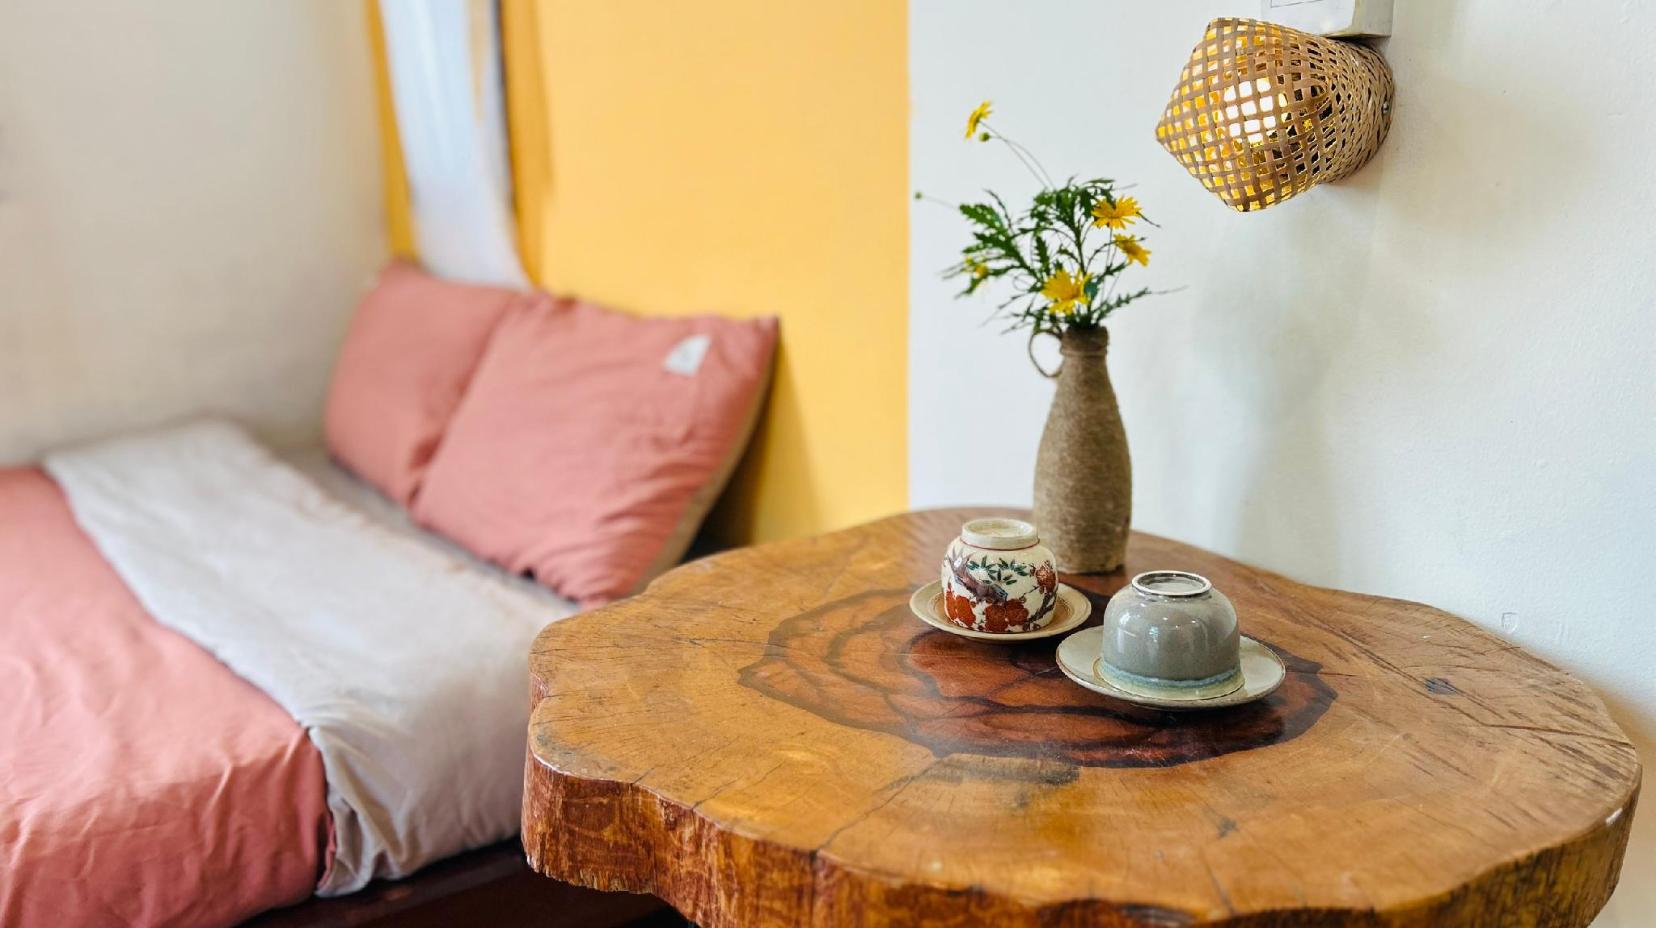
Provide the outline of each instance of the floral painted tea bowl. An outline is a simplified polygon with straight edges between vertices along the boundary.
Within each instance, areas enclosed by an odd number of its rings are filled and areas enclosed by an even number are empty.
[[[1036,528],[1028,522],[1004,518],[983,518],[966,522],[958,538],[949,545],[941,568],[941,580],[946,616],[951,623],[965,629],[995,634],[1014,634],[1039,630],[1052,621],[1058,599],[1058,581],[1052,551],[1040,544]]]

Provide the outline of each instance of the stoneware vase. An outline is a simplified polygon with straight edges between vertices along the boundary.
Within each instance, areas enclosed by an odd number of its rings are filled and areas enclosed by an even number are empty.
[[[968,521],[946,551],[941,568],[941,581],[946,616],[951,623],[964,629],[994,634],[1014,634],[1041,630],[1054,619],[1059,598],[1057,576],[1051,553],[1040,541],[1034,525],[1016,519],[984,518]]]
[[[1077,573],[1100,573],[1115,570],[1123,564],[1131,520],[1131,468],[1126,436],[1106,366],[1108,332],[1102,327],[1090,330],[1072,330],[1061,336],[1061,364],[1056,376],[1056,391],[1038,450],[1034,494],[1034,519],[1060,570]]]

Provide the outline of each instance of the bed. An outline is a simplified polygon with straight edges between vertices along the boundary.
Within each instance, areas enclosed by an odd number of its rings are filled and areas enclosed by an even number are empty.
[[[634,591],[679,559],[741,456],[759,414],[777,338],[775,319],[646,318],[567,298],[445,281],[400,261],[387,267],[359,306],[335,367],[322,420],[326,449],[276,455],[237,423],[208,416],[50,451],[38,466],[0,470],[0,898],[0,925],[226,926],[257,915],[265,925],[443,924],[468,906],[488,924],[510,924],[505,911],[558,913],[560,925],[604,924],[654,908],[648,897],[606,897],[533,877],[516,848],[528,707],[527,653],[544,625]]]
[[[534,629],[577,608],[531,581],[506,574],[413,525],[403,511],[313,449],[279,459],[229,423],[205,420],[50,456],[44,467],[0,469],[0,671],[7,697],[0,701],[0,925],[226,925],[321,894],[330,897],[266,916],[265,924],[366,924],[376,917],[450,904],[465,894],[524,909],[535,899],[604,925],[654,908],[648,898],[603,899],[527,875],[514,839],[525,704],[522,664]],[[483,647],[377,644],[373,622],[356,643],[324,640],[326,647],[390,648],[398,653],[384,667],[428,674],[418,687],[447,695],[416,711],[381,710],[366,719],[381,743],[349,729],[361,707],[333,705],[264,675],[329,672],[301,647],[278,661],[247,656],[248,649],[277,649],[291,631],[270,614],[276,603],[298,614],[348,615],[366,599],[394,603],[434,595],[456,608],[489,607],[464,616],[464,626],[511,624],[510,633],[484,635]],[[400,573],[372,563],[343,567],[334,574],[381,578],[344,604],[307,594],[288,604],[295,575],[327,591],[329,544],[362,545],[413,565]],[[453,734],[456,757],[410,757],[395,727],[442,725]],[[368,675],[347,701],[418,700]],[[394,591],[383,588],[429,571],[443,575],[440,590]],[[411,635],[441,623],[440,610],[396,622]],[[320,549],[273,565],[270,549],[298,543]],[[262,629],[216,628],[223,612]],[[409,883],[385,883],[459,854]],[[239,599],[233,609],[216,599],[227,588]],[[467,736],[464,726],[495,730],[484,737]],[[455,714],[438,703],[479,707]],[[262,583],[275,589],[248,597]]]

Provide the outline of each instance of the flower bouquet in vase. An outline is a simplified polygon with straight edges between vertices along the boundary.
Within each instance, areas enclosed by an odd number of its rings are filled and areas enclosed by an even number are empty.
[[[1002,142],[1035,177],[1041,186],[1027,207],[1017,212],[991,191],[990,202],[964,203],[956,207],[969,224],[972,238],[944,276],[963,280],[962,298],[993,291],[1001,297],[993,318],[1005,320],[1008,332],[1028,329],[1030,360],[1043,375],[1056,379],[1056,391],[1038,450],[1034,491],[1034,521],[1061,570],[1084,573],[1112,571],[1122,566],[1131,522],[1131,466],[1125,433],[1105,363],[1109,337],[1105,322],[1113,312],[1152,293],[1149,289],[1123,286],[1122,277],[1134,265],[1147,266],[1151,255],[1133,227],[1148,222],[1135,198],[1118,194],[1115,182],[1101,178],[1055,182],[1029,150],[996,131],[989,123],[990,105],[986,100],[969,115],[966,140]],[[1042,370],[1033,353],[1034,340],[1045,334],[1059,339],[1061,361],[1055,373]]]

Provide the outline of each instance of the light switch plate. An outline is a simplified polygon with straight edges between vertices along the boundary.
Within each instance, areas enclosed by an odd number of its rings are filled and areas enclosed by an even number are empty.
[[[1338,37],[1382,37],[1391,35],[1393,18],[1393,0],[1261,0],[1262,19],[1315,34]]]

